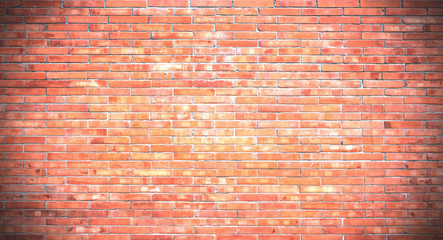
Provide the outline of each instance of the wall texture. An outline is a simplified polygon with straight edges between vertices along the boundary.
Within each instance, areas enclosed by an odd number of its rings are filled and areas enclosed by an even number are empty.
[[[443,122],[443,1],[393,0],[137,0],[130,1],[103,0],[0,1],[0,102],[1,119],[0,172],[0,239],[39,240],[222,240],[434,240],[443,238],[442,132]]]

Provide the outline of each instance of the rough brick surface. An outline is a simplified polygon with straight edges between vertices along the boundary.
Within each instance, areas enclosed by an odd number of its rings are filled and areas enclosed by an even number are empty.
[[[6,0],[0,2],[0,165],[0,239],[39,240],[398,240],[435,240],[443,238],[442,130],[443,124],[443,0],[63,0]]]

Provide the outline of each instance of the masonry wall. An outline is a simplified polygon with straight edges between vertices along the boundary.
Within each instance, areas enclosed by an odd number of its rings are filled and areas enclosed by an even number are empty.
[[[0,215],[0,239],[43,240],[414,240],[435,240],[443,238],[442,134],[443,104],[443,1],[395,0],[114,0],[8,0],[0,2],[0,134]]]

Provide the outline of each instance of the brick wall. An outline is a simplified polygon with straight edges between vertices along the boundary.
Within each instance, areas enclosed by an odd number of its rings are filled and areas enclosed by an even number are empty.
[[[416,240],[436,240],[443,238],[442,134],[443,104],[443,1],[397,0],[116,0],[8,0],[0,2],[0,103],[0,158],[1,239],[38,240]]]

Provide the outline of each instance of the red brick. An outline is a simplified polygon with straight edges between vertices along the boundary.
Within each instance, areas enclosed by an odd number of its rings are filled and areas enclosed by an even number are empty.
[[[356,0],[319,0],[318,3],[318,7],[357,7],[359,6],[359,2]]]

